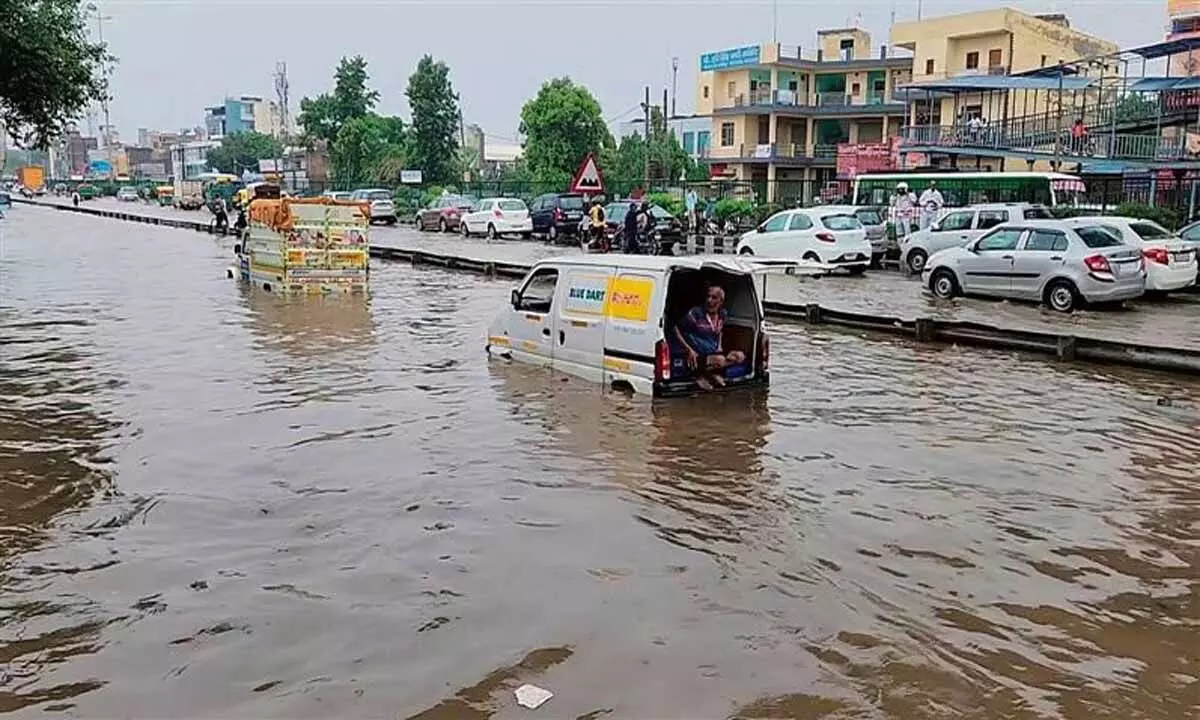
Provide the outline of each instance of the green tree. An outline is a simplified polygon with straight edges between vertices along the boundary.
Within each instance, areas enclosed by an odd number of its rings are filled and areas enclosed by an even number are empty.
[[[521,112],[520,132],[525,136],[524,157],[530,170],[540,183],[567,183],[588,153],[599,153],[613,145],[611,136],[601,114],[601,106],[587,89],[564,77],[545,82],[536,97],[525,104]]]
[[[677,184],[681,179],[685,181],[698,181],[707,179],[707,171],[693,160],[682,147],[674,133],[660,128],[654,130],[649,141],[639,135],[624,136],[614,152],[607,154],[610,177],[628,184],[641,185],[644,177],[646,154],[650,157],[650,182],[660,186]]]
[[[436,61],[429,55],[424,55],[409,79],[406,93],[412,113],[409,153],[410,166],[421,170],[425,182],[449,182],[459,180],[455,173],[462,167],[458,155],[459,145],[458,138],[460,119],[458,96],[454,91],[449,78],[449,68],[444,62]]]
[[[398,181],[400,172],[406,165],[406,131],[402,121],[395,117],[383,117],[370,112],[365,116],[354,118],[342,125],[331,147],[330,161],[335,181],[342,187],[351,187],[371,182],[390,184]]]
[[[6,130],[18,144],[44,148],[63,133],[69,123],[83,113],[89,103],[105,99],[107,89],[103,68],[112,59],[103,45],[91,43],[88,38],[85,15],[78,0],[0,0],[0,133]]]
[[[238,174],[247,169],[257,172],[259,160],[277,158],[281,155],[283,149],[279,141],[273,137],[254,131],[242,131],[226,135],[219,146],[210,150],[207,155],[208,166],[221,172]]]
[[[366,116],[379,100],[379,93],[366,87],[368,82],[367,63],[362,56],[341,59],[334,75],[334,90],[330,93],[324,93],[312,99],[306,97],[301,100],[300,111],[297,121],[309,139],[323,139],[330,142],[334,142],[343,125],[350,120]]]

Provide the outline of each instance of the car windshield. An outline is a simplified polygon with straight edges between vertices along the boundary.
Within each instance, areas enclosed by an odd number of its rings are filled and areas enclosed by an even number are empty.
[[[561,208],[565,210],[581,210],[583,207],[583,200],[582,196],[570,195],[565,196],[560,196],[560,202]]]
[[[364,193],[367,199],[372,201],[387,200],[391,200],[391,194],[385,190],[379,190],[377,191],[371,191]]]
[[[605,209],[605,217],[611,220],[623,219],[628,214],[630,207],[630,203],[610,203]]]
[[[1052,219],[1052,215],[1045,207],[1039,206],[1034,206],[1025,209],[1023,212],[1023,216],[1025,220],[1038,219]]]
[[[673,217],[670,213],[663,208],[658,206],[651,206],[651,212],[656,219],[672,219]]]
[[[1172,234],[1164,228],[1154,223],[1148,222],[1130,223],[1131,229],[1140,237],[1144,240],[1165,239],[1171,238]]]
[[[527,209],[525,203],[520,200],[512,199],[510,200],[501,200],[498,204],[500,210],[505,211],[524,211]]]
[[[1094,249],[1120,246],[1122,244],[1120,238],[1113,234],[1111,230],[1101,226],[1084,226],[1075,228],[1076,233],[1082,240],[1087,247]]]
[[[840,231],[860,229],[862,225],[854,216],[842,214],[843,215],[829,215],[821,218],[821,222],[827,229],[835,231]]]
[[[874,210],[855,210],[855,216],[862,225],[879,225],[883,224],[883,220],[878,212]]]

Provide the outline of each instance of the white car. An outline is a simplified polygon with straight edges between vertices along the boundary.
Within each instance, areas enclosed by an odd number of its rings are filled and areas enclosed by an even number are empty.
[[[767,257],[809,260],[845,268],[852,274],[859,274],[865,271],[871,262],[872,250],[863,225],[847,208],[816,207],[783,211],[770,217],[755,230],[742,235],[737,246],[739,254]]]
[[[1162,294],[1183,289],[1195,284],[1197,277],[1197,263],[1196,252],[1190,244],[1153,221],[1128,217],[1106,216],[1098,216],[1079,219],[1090,221],[1107,228],[1120,238],[1124,244],[1140,249],[1146,265],[1146,292]]]
[[[116,197],[119,201],[135,201],[139,200],[138,191],[132,187],[123,187],[118,190]]]
[[[370,205],[370,222],[383,222],[389,225],[395,225],[397,221],[396,211],[391,192],[385,189],[359,189],[350,194],[353,201],[367,201]]]
[[[472,209],[460,217],[459,228],[463,237],[469,237],[473,234],[484,234],[491,240],[506,234],[517,234],[526,239],[532,236],[532,220],[527,206],[522,200],[510,198],[487,198],[478,202]]]
[[[953,247],[960,247],[980,237],[989,230],[1004,223],[1032,220],[1052,219],[1051,213],[1044,206],[1025,203],[993,203],[950,209],[946,211],[926,229],[918,230],[898,239],[901,268],[917,275],[921,274],[929,257],[940,250]]]

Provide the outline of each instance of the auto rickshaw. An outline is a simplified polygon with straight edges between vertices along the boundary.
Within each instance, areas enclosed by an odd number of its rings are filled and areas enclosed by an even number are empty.
[[[172,205],[174,202],[175,191],[173,186],[159,186],[154,189],[154,197],[160,206]]]
[[[81,200],[89,200],[93,199],[99,195],[99,190],[96,186],[89,183],[83,183],[78,186],[76,191]]]

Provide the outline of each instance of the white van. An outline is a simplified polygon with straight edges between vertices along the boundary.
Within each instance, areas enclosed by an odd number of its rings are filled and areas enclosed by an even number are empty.
[[[551,367],[560,371],[619,389],[656,397],[690,393],[696,389],[695,379],[673,339],[675,324],[692,308],[703,304],[710,284],[724,288],[726,317],[722,341],[724,351],[742,350],[747,362],[727,369],[725,390],[767,385],[769,381],[769,344],[763,327],[762,282],[763,265],[731,257],[709,256],[671,257],[606,254],[559,257],[539,261],[512,292],[509,302],[489,327],[486,349],[489,355]]]

